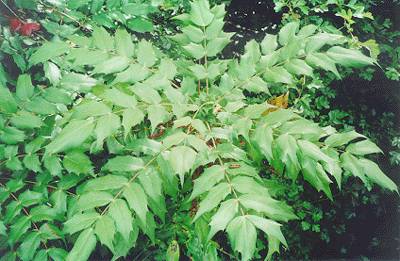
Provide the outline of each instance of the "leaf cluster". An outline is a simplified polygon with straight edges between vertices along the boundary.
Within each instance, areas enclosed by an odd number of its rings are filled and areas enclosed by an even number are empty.
[[[343,175],[357,177],[369,188],[374,183],[395,192],[398,187],[366,155],[382,152],[377,146],[364,136],[353,131],[340,133],[330,126],[323,127],[304,118],[293,109],[269,102],[272,97],[270,89],[275,87],[288,88],[313,77],[315,71],[326,70],[340,78],[337,66],[360,67],[374,64],[375,60],[356,49],[348,48],[344,36],[319,31],[317,26],[311,25],[300,28],[297,22],[287,23],[276,36],[267,34],[261,43],[251,40],[239,58],[221,59],[220,54],[231,41],[232,33],[223,32],[225,5],[210,6],[207,0],[191,1],[190,12],[174,17],[181,25],[181,32],[171,37],[181,47],[181,56],[175,60],[147,40],[136,40],[124,29],[118,29],[112,35],[104,27],[95,27],[90,35],[75,34],[45,42],[29,53],[29,58],[24,63],[28,69],[43,71],[41,76],[22,73],[15,83],[5,78],[0,90],[0,162],[3,173],[0,192],[1,212],[0,234],[4,236],[0,246],[6,259],[39,260],[87,260],[97,247],[111,253],[113,259],[127,256],[144,237],[153,244],[163,240],[158,228],[172,224],[170,216],[172,200],[179,206],[193,201],[193,215],[188,217],[194,226],[201,226],[207,251],[198,255],[203,259],[218,259],[217,246],[213,242],[217,233],[225,232],[229,239],[231,254],[243,260],[251,260],[255,253],[257,237],[265,234],[268,240],[268,259],[287,244],[281,229],[282,223],[297,218],[290,206],[274,198],[274,187],[260,173],[266,161],[276,175],[285,176],[294,181],[302,178],[333,201],[331,186],[341,187]],[[170,258],[177,256],[177,242],[173,241],[166,254]],[[259,99],[250,99],[245,94],[255,95]]]

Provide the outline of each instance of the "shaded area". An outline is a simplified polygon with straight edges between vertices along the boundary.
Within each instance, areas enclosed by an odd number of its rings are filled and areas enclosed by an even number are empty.
[[[322,207],[327,214],[333,208],[337,209],[334,218],[327,221],[336,220],[339,224],[321,224],[321,226],[333,227],[345,223],[347,228],[343,234],[337,235],[332,234],[330,243],[325,243],[314,233],[305,233],[300,240],[312,245],[311,256],[316,259],[353,258],[367,257],[374,260],[400,260],[400,201],[398,195],[380,192],[377,188],[365,195],[379,194],[377,206],[352,202],[352,196],[348,194],[336,197],[337,203],[332,204],[327,201]],[[335,82],[332,87],[338,92],[332,107],[339,108],[352,114],[355,126],[362,126],[363,121],[368,122],[374,131],[385,134],[390,127],[399,129],[400,95],[400,87],[398,82],[389,80],[385,76],[383,70],[377,69],[371,81],[362,80],[356,75],[345,80]],[[245,43],[249,40],[254,39],[261,40],[266,32],[273,33],[277,31],[276,25],[281,22],[281,14],[275,14],[273,1],[242,0],[233,0],[228,9],[228,15],[225,30],[237,32],[234,38],[235,42],[226,49],[227,56],[231,53],[242,53]],[[384,137],[377,141],[385,153],[379,160],[379,164],[382,168],[396,183],[400,185],[400,168],[391,166],[389,161],[388,154],[390,147],[390,140]],[[396,4],[391,1],[378,1],[371,11],[376,15],[380,15],[386,18],[392,19],[398,30],[400,12]],[[393,113],[392,127],[382,125],[380,119],[387,113]],[[347,207],[352,208],[356,215],[350,219],[345,218]],[[327,15],[336,22],[340,23],[337,17]],[[358,131],[363,131],[359,127]]]

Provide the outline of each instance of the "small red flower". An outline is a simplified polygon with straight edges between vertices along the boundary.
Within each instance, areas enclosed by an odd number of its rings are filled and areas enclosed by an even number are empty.
[[[9,20],[9,24],[12,31],[16,32],[20,30],[22,25],[24,24],[18,19],[16,18],[10,18]]]
[[[40,24],[36,23],[26,23],[15,17],[9,19],[9,24],[12,32],[19,32],[21,35],[26,36],[31,36],[33,32],[41,30],[40,29]]]
[[[40,24],[36,23],[25,23],[27,24],[23,24],[21,28],[21,35],[28,36],[29,36],[34,32],[40,30]]]

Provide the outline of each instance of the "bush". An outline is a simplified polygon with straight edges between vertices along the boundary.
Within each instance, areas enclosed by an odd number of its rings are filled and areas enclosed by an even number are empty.
[[[171,12],[163,15],[158,12],[168,5],[137,4],[133,7],[118,5],[119,1],[92,1],[89,9],[86,1],[70,1],[66,7],[60,1],[46,16],[49,6],[37,1],[15,1],[16,6],[31,9],[46,30],[44,35],[36,29],[37,38],[15,27],[2,27],[2,59],[11,60],[16,67],[4,68],[1,72],[0,105],[0,164],[3,173],[0,192],[2,205],[0,228],[3,259],[41,260],[50,258],[56,260],[114,259],[127,256],[138,259],[175,260],[185,256],[205,260],[263,257],[269,259],[287,243],[281,231],[281,223],[304,218],[292,210],[298,202],[278,200],[286,189],[295,186],[299,196],[307,185],[313,187],[315,195],[323,194],[329,200],[334,201],[332,190],[340,189],[345,179],[358,178],[361,186],[370,189],[374,183],[397,193],[397,187],[367,155],[382,152],[371,140],[354,131],[339,132],[331,126],[323,127],[301,116],[295,107],[288,109],[289,91],[299,90],[297,99],[302,97],[302,86],[314,82],[321,70],[332,78],[341,76],[337,67],[356,67],[373,66],[377,62],[352,45],[352,41],[342,35],[324,32],[312,24],[300,27],[298,22],[287,23],[277,35],[267,34],[260,44],[252,39],[246,45],[244,54],[238,58],[221,59],[221,51],[230,43],[233,33],[223,32],[225,9],[223,4],[210,7],[206,0],[190,2],[190,12],[171,17],[179,26],[160,27],[152,38],[145,34],[139,39],[124,28],[141,33],[150,32],[150,18],[158,14],[167,19]],[[145,10],[141,13],[130,13],[127,21],[116,19],[121,27],[100,23],[97,15],[110,16],[109,9],[116,13]],[[319,233],[319,227],[303,221],[301,226]],[[79,19],[88,14],[94,20],[83,24]],[[168,28],[181,31],[165,38]],[[177,42],[166,47],[156,39]],[[317,211],[312,217],[318,222],[324,213]]]

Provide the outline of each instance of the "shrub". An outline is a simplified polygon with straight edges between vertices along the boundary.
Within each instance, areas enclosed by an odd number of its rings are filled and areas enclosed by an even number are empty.
[[[349,48],[349,41],[344,36],[319,31],[313,24],[299,28],[299,22],[288,23],[275,35],[267,34],[262,42],[248,41],[243,55],[236,59],[221,59],[219,55],[234,34],[223,32],[225,10],[223,5],[210,6],[206,0],[191,2],[190,12],[173,17],[181,23],[181,33],[171,36],[180,49],[178,58],[172,59],[170,53],[157,48],[148,40],[136,40],[124,29],[118,28],[112,36],[104,27],[94,26],[90,36],[87,31],[56,37],[33,48],[22,48],[33,43],[3,28],[4,41],[1,49],[12,55],[22,71],[15,82],[4,73],[0,90],[0,162],[3,173],[0,192],[2,205],[0,228],[1,246],[5,259],[40,260],[49,258],[56,260],[86,260],[91,256],[114,259],[129,255],[143,258],[141,249],[149,249],[146,254],[156,259],[178,260],[179,256],[190,256],[194,259],[217,260],[218,254],[250,260],[264,242],[256,239],[267,237],[269,258],[287,244],[280,224],[298,218],[288,204],[275,198],[280,185],[272,180],[269,175],[288,178],[291,182],[304,181],[333,201],[331,186],[342,186],[342,180],[350,175],[360,179],[368,189],[375,183],[397,193],[397,186],[366,156],[382,151],[366,137],[354,131],[338,132],[331,126],[322,127],[302,117],[295,109],[289,108],[287,91],[313,79],[314,71],[323,70],[341,78],[336,66],[353,67],[372,66],[376,61],[359,50]]]

